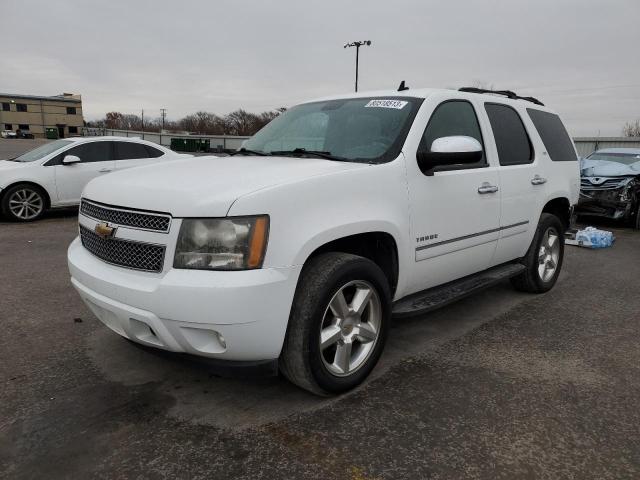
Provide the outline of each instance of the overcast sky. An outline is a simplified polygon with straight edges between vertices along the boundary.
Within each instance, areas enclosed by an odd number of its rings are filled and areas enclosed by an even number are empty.
[[[201,109],[221,114],[240,108],[258,112],[353,89],[355,50],[343,50],[344,42],[371,39],[374,45],[360,49],[360,90],[395,88],[403,78],[410,87],[461,87],[479,82],[537,97],[562,114],[572,135],[619,135],[624,122],[640,117],[640,0],[386,0],[348,1],[262,0],[169,1],[1,0],[0,92],[46,95],[68,92],[82,93],[85,119],[98,119],[110,110],[158,116],[162,106],[173,120]]]

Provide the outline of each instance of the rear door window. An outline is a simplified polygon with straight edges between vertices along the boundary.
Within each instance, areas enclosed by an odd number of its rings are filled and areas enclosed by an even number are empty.
[[[485,109],[489,118],[497,147],[500,165],[504,166],[526,164],[532,163],[534,158],[532,146],[529,138],[520,116],[515,109],[506,105],[491,103],[485,103]]]
[[[149,153],[147,150],[146,145],[138,143],[132,142],[115,142],[115,159],[118,160],[144,159],[150,157]]]
[[[563,124],[558,115],[531,108],[527,111],[544,144],[548,154],[552,161],[577,161],[577,156],[572,142]]]

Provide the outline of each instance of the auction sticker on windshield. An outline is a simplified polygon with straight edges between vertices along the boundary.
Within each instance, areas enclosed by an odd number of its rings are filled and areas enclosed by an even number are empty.
[[[376,100],[372,100],[368,102],[365,106],[365,108],[369,108],[374,107],[383,108],[402,109],[409,102],[405,101],[386,99],[380,99]]]

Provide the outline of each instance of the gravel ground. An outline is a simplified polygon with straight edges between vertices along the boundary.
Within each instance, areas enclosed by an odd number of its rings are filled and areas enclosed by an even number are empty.
[[[617,228],[618,241],[612,249],[596,251],[568,247],[563,276],[554,290],[540,297],[516,293],[505,283],[419,319],[395,322],[386,352],[370,380],[354,392],[332,399],[313,397],[278,378],[225,378],[217,370],[194,359],[137,348],[102,326],[85,308],[70,285],[65,263],[66,248],[77,232],[74,212],[61,212],[34,224],[0,224],[0,323],[0,478],[318,478],[327,479],[508,478],[640,478],[640,351],[637,340],[640,330],[640,234]]]

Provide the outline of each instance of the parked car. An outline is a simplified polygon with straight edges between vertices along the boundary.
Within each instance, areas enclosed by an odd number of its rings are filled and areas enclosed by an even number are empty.
[[[34,137],[34,135],[27,130],[22,130],[18,129],[17,131],[16,129],[16,137],[18,138],[29,139],[33,139]]]
[[[338,393],[354,387],[368,376],[382,353],[392,317],[421,314],[508,277],[517,289],[538,294],[553,288],[563,263],[564,234],[579,193],[579,168],[575,149],[559,117],[539,102],[502,91],[511,99],[478,91],[424,90],[352,94],[325,98],[291,108],[263,128],[234,155],[212,161],[205,157],[141,168],[96,179],[85,187],[79,217],[79,237],[69,246],[68,259],[72,284],[95,315],[114,332],[135,342],[157,348],[232,361],[278,364],[282,373],[295,384],[318,394]]]
[[[0,135],[2,138],[13,139],[17,138],[17,136],[15,132],[11,130],[2,130],[4,131],[0,132]]]
[[[114,171],[155,163],[164,163],[169,160],[190,157],[192,155],[178,154],[162,146],[135,138],[108,137],[85,137],[52,141],[10,160],[0,160],[0,206],[4,216],[17,221],[32,221],[38,219],[49,208],[67,207],[80,204],[81,191],[90,180]]]
[[[640,149],[626,148],[610,148],[596,151],[581,161],[581,186],[580,199],[576,210],[576,214],[600,216],[623,221],[636,229],[640,229]]]

